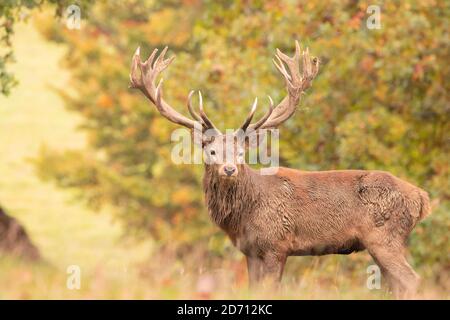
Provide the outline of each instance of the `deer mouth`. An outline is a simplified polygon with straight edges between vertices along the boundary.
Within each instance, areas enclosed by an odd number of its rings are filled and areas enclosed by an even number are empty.
[[[233,181],[237,179],[237,174],[229,175],[224,174],[220,174],[220,179],[226,181]]]

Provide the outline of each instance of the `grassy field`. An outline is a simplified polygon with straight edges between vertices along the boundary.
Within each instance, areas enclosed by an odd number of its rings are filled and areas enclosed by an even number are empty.
[[[137,298],[298,298],[303,299],[352,298],[369,299],[390,297],[381,290],[370,291],[365,287],[366,270],[357,273],[353,279],[346,278],[340,271],[340,258],[333,258],[335,262],[325,268],[318,262],[328,258],[309,258],[310,266],[297,273],[289,272],[299,276],[285,279],[283,289],[275,295],[272,291],[250,294],[246,289],[246,271],[243,259],[226,262],[220,268],[209,271],[201,271],[200,260],[187,261],[182,265],[172,257],[154,254],[154,246],[149,242],[136,242],[122,237],[123,229],[112,221],[108,212],[100,213],[92,212],[73,200],[72,195],[36,178],[31,160],[36,155],[43,144],[55,148],[64,149],[81,147],[85,142],[84,136],[76,128],[79,120],[76,115],[65,110],[63,102],[54,89],[67,86],[69,76],[59,64],[65,49],[44,41],[31,24],[18,26],[14,46],[18,63],[12,68],[21,83],[8,98],[0,97],[0,202],[8,212],[22,222],[43,255],[46,263],[33,265],[5,256],[0,256],[0,299],[18,299]],[[67,268],[72,265],[81,267],[81,290],[69,290],[66,285],[68,277]],[[430,298],[443,297],[440,293],[431,292],[423,295]],[[368,256],[363,256],[368,265],[372,263]]]
[[[66,270],[69,265],[79,265],[82,271],[82,279],[95,276],[95,281],[103,281],[103,277],[110,277],[116,281],[126,276],[131,265],[148,256],[150,248],[148,243],[131,243],[121,239],[122,231],[120,226],[112,222],[109,215],[91,212],[74,201],[71,195],[39,180],[36,176],[31,161],[43,144],[59,149],[76,148],[84,144],[84,136],[76,131],[78,121],[77,116],[66,111],[63,104],[55,89],[67,85],[68,75],[59,65],[63,53],[63,49],[44,41],[31,24],[18,26],[14,44],[17,62],[12,69],[21,83],[9,97],[0,97],[0,202],[8,212],[22,222],[45,258],[52,267],[30,266],[4,257],[0,258],[0,298],[43,298],[114,297],[114,292],[100,293],[96,296],[90,286],[83,286],[81,291],[66,290]],[[127,292],[121,292],[122,297],[127,297]],[[96,276],[101,268],[101,277]]]

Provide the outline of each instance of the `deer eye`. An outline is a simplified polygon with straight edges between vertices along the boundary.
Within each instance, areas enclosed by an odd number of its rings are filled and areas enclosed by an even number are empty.
[[[215,150],[210,150],[210,154],[213,155],[217,154],[216,153]]]

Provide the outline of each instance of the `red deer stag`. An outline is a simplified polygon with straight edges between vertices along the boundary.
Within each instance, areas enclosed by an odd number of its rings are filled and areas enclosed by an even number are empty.
[[[156,107],[162,116],[175,123],[193,130],[200,127],[202,131],[213,131],[213,135],[203,141],[202,146],[205,156],[205,172],[203,181],[206,204],[212,219],[230,238],[234,245],[246,256],[251,287],[266,278],[280,281],[287,256],[300,255],[348,254],[367,249],[389,282],[396,297],[410,297],[415,291],[420,280],[405,258],[407,237],[417,223],[431,212],[429,197],[425,191],[386,172],[357,170],[310,172],[279,167],[274,175],[263,175],[244,163],[245,142],[241,139],[233,139],[225,147],[226,137],[213,124],[204,111],[200,94],[198,114],[191,105],[192,91],[189,95],[187,105],[191,118],[181,115],[162,98],[162,80],[156,86],[156,78],[175,58],[165,59],[167,46],[157,58],[157,48],[146,61],[141,62],[139,47],[133,58],[130,77],[132,87],[140,90]],[[252,123],[257,101],[238,132],[246,132],[276,128],[292,116],[304,91],[309,88],[319,69],[319,59],[311,57],[307,49],[303,52],[296,41],[295,55],[291,58],[278,50],[273,62],[284,78],[287,89],[287,96],[274,108],[272,98],[269,110],[259,121]],[[230,148],[234,150],[232,159],[220,162],[218,154]],[[300,59],[303,65],[300,71]]]

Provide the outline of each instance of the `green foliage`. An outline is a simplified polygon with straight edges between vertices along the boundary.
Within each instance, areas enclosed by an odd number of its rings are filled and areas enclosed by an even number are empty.
[[[68,0],[2,0],[0,7],[0,94],[7,95],[9,94],[11,89],[17,84],[17,81],[13,74],[7,69],[7,65],[14,61],[14,55],[13,50],[11,47],[11,40],[14,33],[14,25],[20,21],[26,20],[29,14],[32,9],[39,8],[45,4],[49,4],[55,7],[55,15],[60,18],[65,8],[72,4],[78,4],[85,8],[89,0],[72,1]]]
[[[170,160],[170,131],[176,127],[169,123],[140,95],[127,89],[129,67],[133,52],[140,45],[145,56],[155,47],[170,46],[169,54],[177,54],[177,59],[165,73],[165,96],[173,105],[182,106],[190,89],[201,89],[211,118],[222,128],[235,127],[241,122],[255,95],[262,98],[269,93],[277,102],[285,95],[282,80],[270,62],[276,47],[289,53],[297,38],[322,60],[322,68],[311,90],[307,92],[296,115],[281,128],[281,159],[283,165],[309,170],[350,169],[354,168],[387,170],[424,188],[432,194],[436,210],[413,236],[413,255],[421,261],[431,261],[441,268],[448,262],[449,180],[449,108],[450,48],[448,22],[450,15],[449,4],[445,2],[419,1],[386,2],[381,5],[381,29],[369,30],[366,26],[368,2],[340,1],[215,1],[144,1],[129,0],[118,2],[100,2],[94,5],[82,30],[65,30],[46,17],[39,21],[42,30],[49,38],[66,43],[70,50],[64,62],[73,74],[72,88],[77,94],[65,93],[68,107],[84,117],[82,128],[88,135],[89,147],[85,150],[72,151],[61,154],[45,149],[37,162],[41,175],[54,180],[61,186],[78,188],[82,197],[95,206],[112,205],[131,232],[149,231],[162,244],[176,244],[184,248],[209,243],[215,252],[224,251],[223,238],[210,223],[203,205],[201,183],[202,166],[174,165]]]

